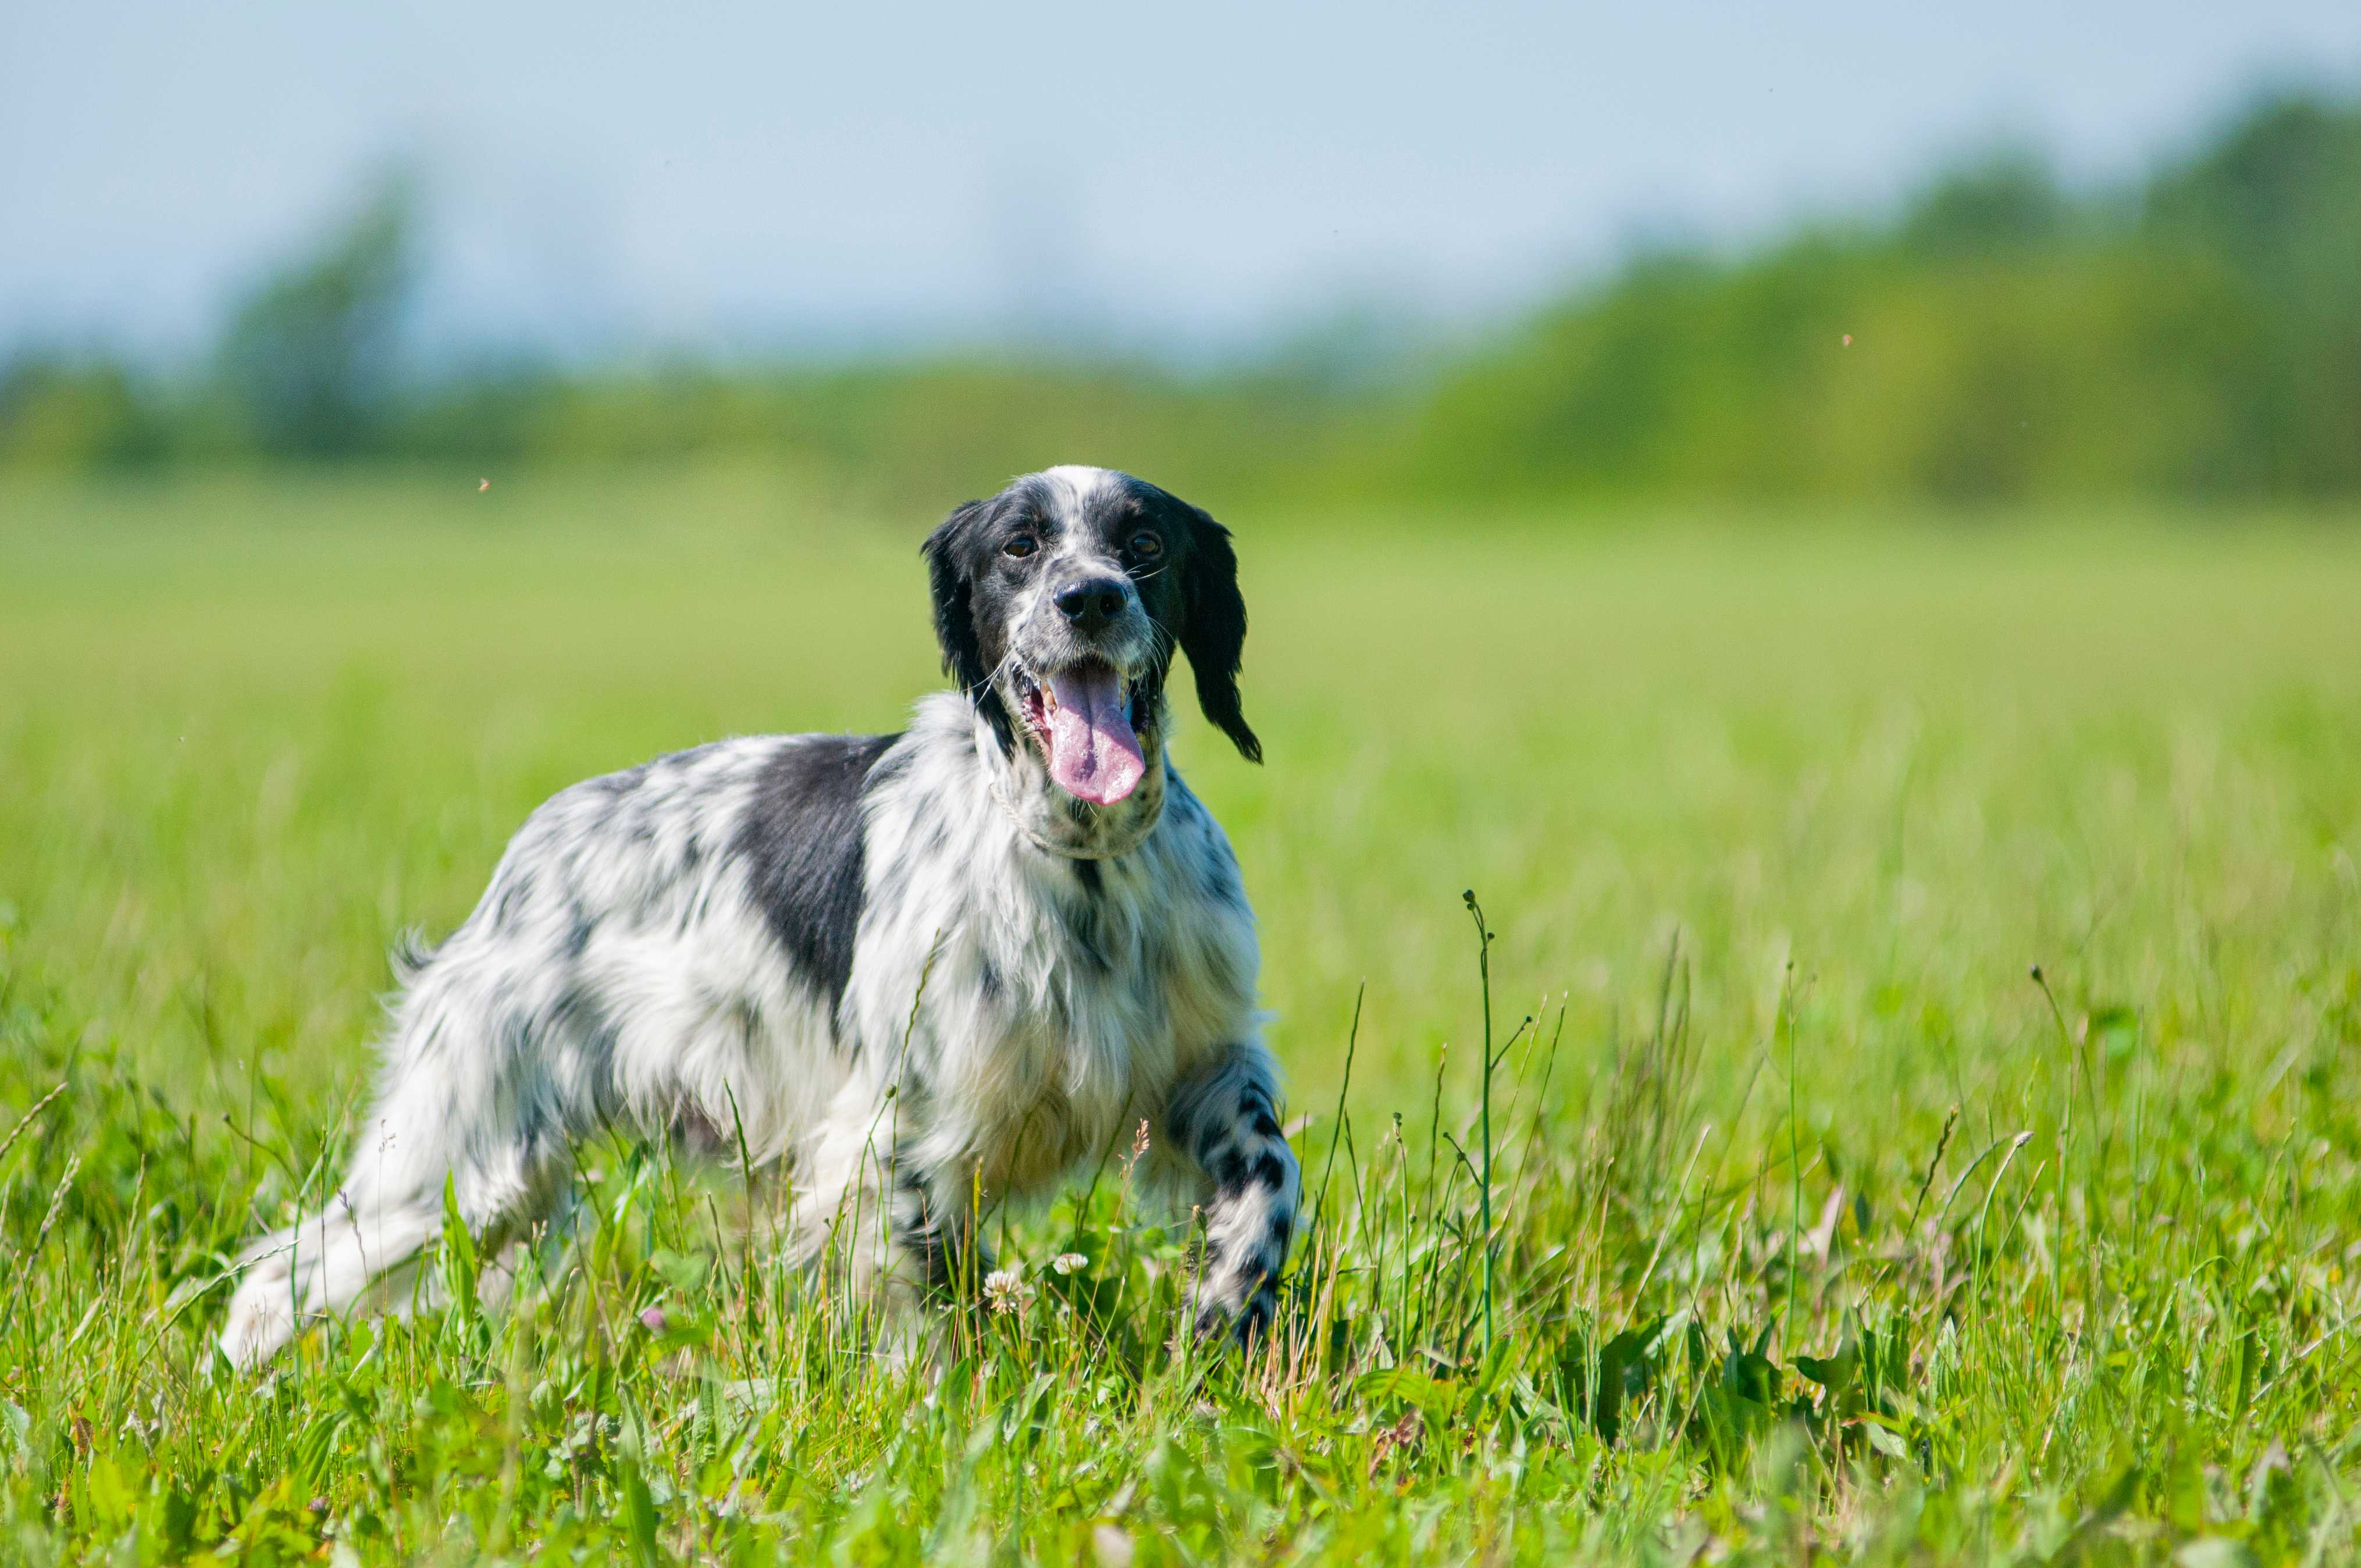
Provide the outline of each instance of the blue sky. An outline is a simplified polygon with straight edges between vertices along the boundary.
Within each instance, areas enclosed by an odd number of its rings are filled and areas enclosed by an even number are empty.
[[[427,329],[445,337],[579,351],[907,345],[1048,331],[1096,334],[1181,355],[1216,352],[1355,301],[1384,301],[1466,323],[1510,311],[1653,233],[1741,239],[1795,215],[1887,202],[1945,156],[2007,137],[2044,146],[2077,179],[2124,176],[2188,143],[2266,82],[2361,83],[2361,5],[2347,0],[1762,5],[844,5],[256,3],[25,2],[0,6],[0,344],[110,342],[164,357],[193,352],[239,286],[350,199],[361,172],[400,159],[423,170],[433,199]]]

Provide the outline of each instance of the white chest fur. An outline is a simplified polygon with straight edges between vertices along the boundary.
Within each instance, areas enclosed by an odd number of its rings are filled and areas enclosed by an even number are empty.
[[[1226,837],[1175,774],[1164,773],[1160,814],[1130,851],[1102,860],[1071,859],[1038,849],[1006,804],[983,784],[985,765],[966,706],[954,696],[924,705],[906,743],[908,756],[873,791],[867,812],[866,900],[845,1012],[857,1072],[882,1089],[891,1084],[911,1114],[896,1122],[930,1168],[970,1168],[993,1190],[1036,1186],[1101,1153],[1162,1102],[1174,1080],[1255,1033],[1258,956],[1253,920]]]

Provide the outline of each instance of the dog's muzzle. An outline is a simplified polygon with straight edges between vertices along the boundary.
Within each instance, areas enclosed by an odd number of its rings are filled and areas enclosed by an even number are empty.
[[[1134,722],[1135,685],[1106,660],[1089,656],[1038,675],[1019,664],[1011,672],[1023,720],[1057,783],[1077,799],[1100,806],[1115,805],[1130,795],[1146,773],[1147,763]]]

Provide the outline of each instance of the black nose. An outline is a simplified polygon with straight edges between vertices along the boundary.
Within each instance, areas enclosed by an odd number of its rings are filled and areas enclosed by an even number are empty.
[[[1123,583],[1115,579],[1098,578],[1077,582],[1056,593],[1053,602],[1078,631],[1090,632],[1101,630],[1124,611],[1127,600]]]

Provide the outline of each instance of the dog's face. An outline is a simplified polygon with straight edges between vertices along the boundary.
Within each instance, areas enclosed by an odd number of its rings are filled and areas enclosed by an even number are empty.
[[[1259,743],[1243,718],[1235,682],[1246,623],[1227,531],[1202,511],[1129,475],[1066,466],[1018,479],[995,497],[961,505],[927,541],[935,622],[947,669],[976,703],[1007,752],[1029,747],[1058,788],[1086,806],[1110,806],[1128,798],[1161,754],[1165,682],[1175,649],[1187,653],[1204,714],[1251,760],[1260,761]]]

